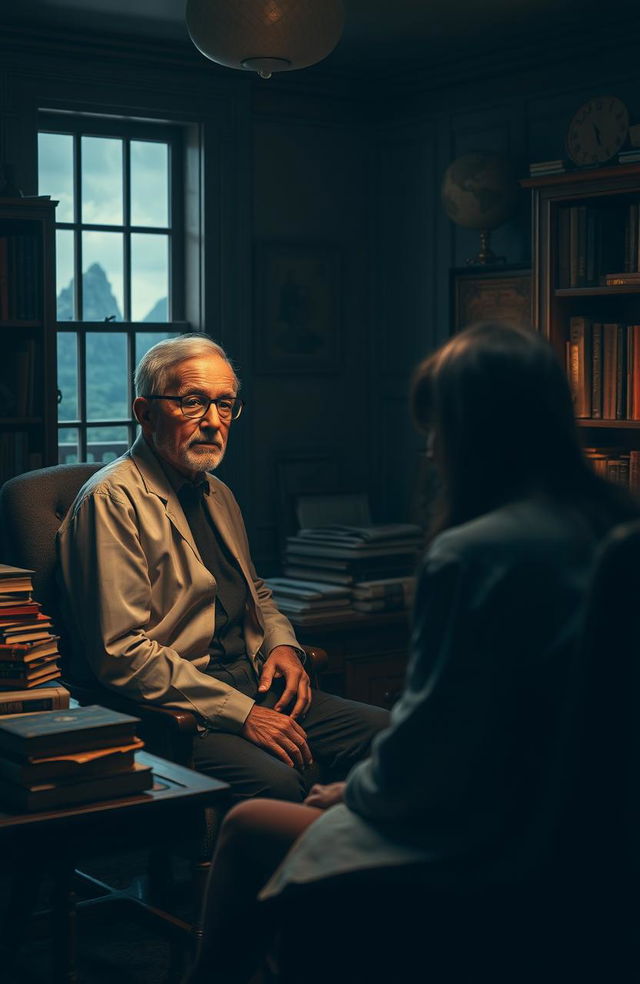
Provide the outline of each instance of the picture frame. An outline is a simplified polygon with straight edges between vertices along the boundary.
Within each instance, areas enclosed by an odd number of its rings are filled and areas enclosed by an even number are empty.
[[[527,267],[506,267],[486,269],[476,268],[471,269],[467,268],[453,270],[451,280],[453,332],[457,332],[473,322],[491,320],[504,320],[527,325],[531,324],[532,311],[531,302],[531,270]]]
[[[255,359],[257,371],[286,373],[290,371],[315,373],[336,371],[339,365],[340,347],[340,257],[337,248],[327,245],[284,243],[264,243],[258,247],[256,257]]]

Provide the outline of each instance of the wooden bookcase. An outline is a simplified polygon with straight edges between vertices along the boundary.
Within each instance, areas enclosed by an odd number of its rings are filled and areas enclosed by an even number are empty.
[[[585,324],[618,324],[623,326],[640,324],[640,283],[606,287],[604,281],[607,274],[640,269],[640,221],[630,230],[629,217],[634,208],[636,216],[640,208],[640,164],[615,166],[522,180],[521,184],[532,191],[533,256],[532,261],[532,323],[549,338],[563,364],[567,364],[571,319],[584,319]],[[612,452],[628,459],[628,452],[640,450],[640,420],[626,419],[624,408],[622,418],[608,417],[578,419],[585,447]],[[598,370],[604,382],[604,363],[600,361]],[[576,253],[575,239],[582,244]],[[629,479],[621,472],[621,481]]]
[[[56,202],[39,198],[0,199],[0,330],[2,342],[0,353],[0,484],[12,476],[31,469],[55,463],[57,459],[55,317],[55,234],[54,219]]]

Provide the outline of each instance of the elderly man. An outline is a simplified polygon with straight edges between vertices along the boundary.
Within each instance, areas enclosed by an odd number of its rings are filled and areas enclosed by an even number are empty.
[[[328,779],[343,777],[354,763],[367,754],[373,736],[388,724],[387,711],[311,690],[302,652],[289,621],[278,612],[264,583],[254,571],[241,512],[229,488],[211,474],[224,457],[231,424],[242,412],[238,378],[224,351],[207,336],[191,334],[163,341],[149,349],[136,370],[134,412],[142,432],[125,455],[96,473],[82,489],[57,534],[62,600],[74,647],[70,657],[70,675],[78,681],[93,679],[136,700],[195,711],[202,728],[193,750],[196,767],[229,782],[236,800],[259,795],[300,802],[306,796],[308,767],[315,758]]]

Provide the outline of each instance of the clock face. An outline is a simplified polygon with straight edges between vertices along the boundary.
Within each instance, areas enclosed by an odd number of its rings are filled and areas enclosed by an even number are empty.
[[[628,132],[629,120],[627,108],[617,97],[595,97],[580,107],[570,122],[566,139],[566,147],[569,157],[580,166],[593,165],[605,162],[614,156],[624,144]]]

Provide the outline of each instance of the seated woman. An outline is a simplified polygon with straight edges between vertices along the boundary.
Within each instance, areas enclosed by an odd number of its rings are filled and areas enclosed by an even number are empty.
[[[581,611],[597,545],[612,526],[639,513],[628,493],[595,475],[581,452],[567,379],[548,342],[527,328],[482,322],[459,333],[416,369],[412,392],[413,411],[441,477],[441,495],[431,542],[422,564],[413,613],[414,628],[404,693],[393,708],[390,727],[376,738],[370,758],[355,766],[345,783],[313,789],[304,806],[258,799],[233,808],[224,823],[212,868],[205,945],[188,981],[242,982],[249,979],[277,926],[291,981],[310,981],[344,925],[355,959],[333,957],[332,980],[371,980],[389,921],[395,934],[408,929],[414,949],[424,947],[425,970],[429,970],[438,935],[455,926],[461,900],[491,890],[509,899],[508,885],[535,882],[550,852],[551,833],[565,770],[563,739]],[[305,928],[319,900],[328,905],[326,938],[310,940]],[[397,955],[407,953],[406,935],[377,979],[404,980],[393,968]]]

